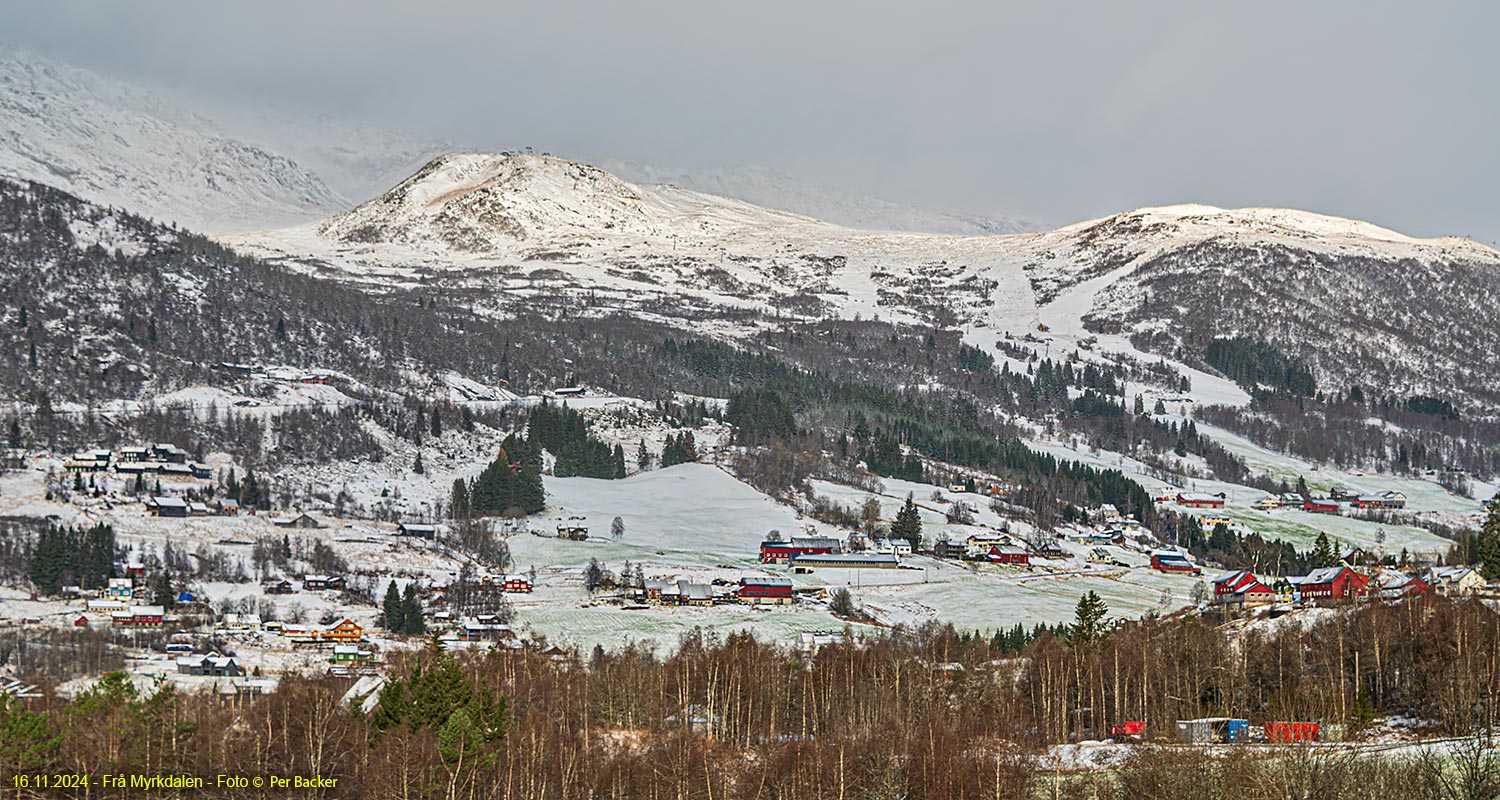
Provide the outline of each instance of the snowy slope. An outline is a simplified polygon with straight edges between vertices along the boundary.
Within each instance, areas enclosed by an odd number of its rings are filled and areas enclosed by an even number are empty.
[[[588,297],[592,305],[669,316],[733,318],[748,310],[774,315],[868,317],[963,328],[970,343],[993,350],[997,337],[1047,332],[1039,351],[1112,353],[1136,360],[1166,360],[1192,381],[1195,400],[1244,404],[1248,396],[1232,383],[1203,371],[1202,349],[1213,336],[1247,335],[1274,343],[1312,363],[1326,386],[1336,389],[1377,374],[1408,394],[1458,386],[1482,404],[1500,403],[1500,351],[1482,336],[1447,344],[1447,330],[1476,322],[1500,327],[1500,309],[1482,299],[1500,291],[1500,253],[1464,239],[1414,239],[1367,223],[1282,209],[1225,210],[1191,205],[1142,209],[1038,234],[963,236],[862,231],[675,186],[631,184],[598,168],[541,155],[465,153],[439,157],[388,193],[324,222],[231,238],[237,247],[320,274],[389,287],[434,277],[494,298],[497,305]]]
[[[813,219],[672,186],[635,186],[594,167],[543,155],[465,153],[439,157],[388,193],[322,223],[227,238],[237,248],[319,272],[382,284],[440,274],[444,280],[499,291],[512,298],[565,295],[574,290],[626,305],[664,304],[680,309],[685,299],[723,308],[796,308],[807,313],[957,320],[997,327],[1034,317],[1031,292],[1019,263],[996,238],[857,231]]]
[[[209,120],[177,108],[162,98],[90,72],[51,62],[29,53],[0,45],[0,174],[43,182],[101,204],[123,207],[140,214],[208,231],[238,230],[318,218],[348,205],[315,175],[281,154],[220,134]]]
[[[791,212],[858,229],[962,235],[997,235],[1041,230],[1041,226],[1029,220],[941,212],[804,182],[767,168],[754,166],[692,170],[668,169],[633,161],[605,160],[599,165],[624,180],[639,184],[671,184],[695,191],[738,199],[758,205]]]

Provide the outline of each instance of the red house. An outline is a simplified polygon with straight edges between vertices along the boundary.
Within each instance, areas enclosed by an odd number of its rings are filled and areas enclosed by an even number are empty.
[[[1194,508],[1224,508],[1226,501],[1225,494],[1214,494],[1181,492],[1176,495],[1176,501],[1179,506]]]
[[[1339,507],[1336,502],[1329,500],[1320,500],[1306,499],[1302,506],[1302,510],[1312,513],[1339,514]]]
[[[1334,599],[1346,599],[1363,595],[1370,579],[1346,566],[1315,569],[1305,577],[1289,579],[1298,589],[1303,600]]]
[[[513,574],[503,576],[502,591],[508,593],[529,593],[533,591],[533,584],[525,575]]]
[[[762,542],[760,546],[760,562],[765,563],[773,563],[782,564],[789,563],[794,556],[803,555],[827,555],[840,553],[842,549],[839,540],[830,538],[794,538],[787,542]]]
[[[794,600],[792,581],[787,578],[770,576],[772,577],[742,577],[736,594],[742,602],[753,604],[791,604]]]
[[[995,545],[990,548],[987,559],[992,563],[1025,566],[1030,566],[1030,553],[1023,548],[1012,546],[1003,546]]]

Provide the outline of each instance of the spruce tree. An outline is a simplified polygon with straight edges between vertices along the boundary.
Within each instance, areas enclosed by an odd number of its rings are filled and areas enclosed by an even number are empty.
[[[1338,555],[1325,532],[1320,532],[1315,542],[1314,548],[1309,555],[1309,563],[1314,568],[1324,568],[1338,565]]]
[[[8,435],[8,446],[13,449],[20,449],[22,446],[22,437],[18,417],[13,417],[10,421]]]
[[[624,453],[622,445],[617,443],[614,448],[613,453],[613,477],[616,479],[622,479],[626,477],[626,470]]]
[[[1496,503],[1492,507],[1478,537],[1474,559],[1478,562],[1481,574],[1488,582],[1500,581],[1500,503]]]
[[[423,463],[422,455],[420,451],[418,451],[412,468],[414,473],[420,475],[425,474],[425,467]]]
[[[1088,645],[1102,638],[1106,630],[1104,622],[1104,618],[1108,611],[1107,605],[1097,593],[1091,590],[1080,598],[1075,610],[1075,619],[1069,630],[1069,636],[1072,641],[1079,644]]]
[[[384,628],[393,633],[404,633],[405,624],[401,599],[394,580],[389,583],[382,603]]]
[[[425,621],[423,617],[420,601],[416,595],[415,583],[408,583],[402,595],[400,603],[403,625],[402,633],[418,635],[425,633]]]
[[[442,433],[442,424],[439,409],[434,408],[431,418],[430,432],[433,437],[440,437]]]
[[[922,524],[920,514],[915,504],[913,495],[909,493],[907,499],[898,513],[891,527],[891,537],[897,539],[906,539],[911,545],[914,552],[922,548]]]

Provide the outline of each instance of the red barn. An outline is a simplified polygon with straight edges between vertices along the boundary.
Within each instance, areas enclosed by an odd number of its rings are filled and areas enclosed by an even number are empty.
[[[1303,501],[1302,510],[1312,513],[1339,514],[1339,507],[1337,503],[1329,500],[1318,500],[1308,499]]]
[[[991,547],[988,556],[988,560],[993,563],[1026,566],[1030,566],[1030,554],[1023,548],[1011,546],[1004,547],[997,545]]]
[[[1214,494],[1181,492],[1176,495],[1176,501],[1179,506],[1194,508],[1224,508],[1226,501],[1225,494]]]
[[[775,563],[782,564],[789,563],[794,556],[803,555],[827,555],[840,553],[843,549],[838,539],[817,537],[801,538],[793,537],[789,542],[762,542],[760,546],[760,559],[762,563]]]
[[[772,577],[749,577],[741,578],[737,594],[741,601],[752,604],[790,604],[794,601],[792,581],[788,578],[771,576]]]
[[[1255,575],[1248,571],[1242,570],[1221,575],[1213,580],[1213,584],[1216,597],[1220,597],[1238,592],[1253,584],[1260,583]]]
[[[1185,556],[1174,551],[1159,551],[1151,556],[1150,565],[1152,569],[1168,573],[1182,573],[1195,575],[1201,575],[1201,569]]]
[[[1317,569],[1302,578],[1291,579],[1292,583],[1297,586],[1303,600],[1332,599],[1347,599],[1363,595],[1370,579],[1346,566]]]

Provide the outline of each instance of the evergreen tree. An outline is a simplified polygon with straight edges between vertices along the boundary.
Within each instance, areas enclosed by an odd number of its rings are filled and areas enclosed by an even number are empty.
[[[1481,573],[1486,580],[1491,582],[1500,581],[1500,503],[1495,503],[1491,508],[1487,518],[1478,536],[1474,556],[1480,567]]]
[[[897,514],[891,528],[891,537],[898,539],[905,539],[910,542],[914,551],[922,549],[922,525],[920,513],[915,504],[913,496],[910,492],[904,504]]]
[[[636,462],[638,470],[645,471],[649,469],[652,461],[652,457],[643,438],[639,442],[636,454]]]
[[[8,446],[13,449],[20,449],[22,446],[22,439],[19,421],[18,417],[13,417],[10,421],[8,435]]]
[[[421,451],[418,451],[412,469],[415,474],[421,475],[425,474],[425,468],[423,462]]]
[[[440,437],[442,433],[442,424],[439,409],[434,407],[431,417],[430,433],[435,438]]]
[[[613,454],[613,466],[614,478],[619,479],[625,478],[627,474],[626,470],[624,453],[622,445],[617,443],[614,447]]]
[[[1309,555],[1309,564],[1314,568],[1323,568],[1336,566],[1339,562],[1338,553],[1334,548],[1325,532],[1320,532],[1316,540],[1312,551]]]
[[[450,516],[454,519],[460,519],[468,517],[471,509],[469,491],[467,486],[462,479],[455,479],[452,485],[450,497]]]
[[[29,327],[29,321],[27,308],[24,305],[20,307],[18,319],[18,326],[24,328]]]
[[[425,623],[419,598],[417,597],[415,583],[408,583],[401,597],[399,604],[401,609],[402,625],[402,633],[414,635],[419,635],[425,633]]]
[[[403,633],[405,629],[404,609],[402,605],[400,596],[395,581],[390,581],[382,603],[383,613],[383,623],[385,628],[392,633]]]
[[[1091,590],[1080,598],[1075,610],[1075,619],[1068,632],[1071,640],[1076,643],[1086,645],[1092,644],[1102,638],[1106,631],[1104,618],[1108,611],[1108,606],[1096,592]]]

